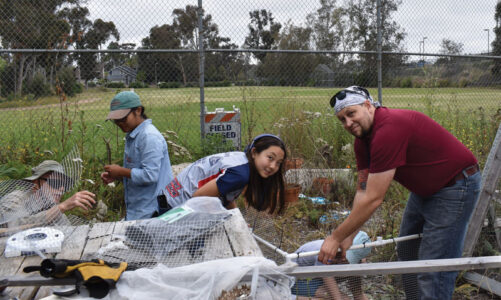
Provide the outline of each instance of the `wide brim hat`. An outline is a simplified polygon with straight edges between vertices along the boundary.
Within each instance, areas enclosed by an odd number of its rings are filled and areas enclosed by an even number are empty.
[[[28,177],[24,178],[24,180],[32,181],[38,179],[45,174],[49,172],[56,172],[61,174],[67,177],[65,174],[63,166],[59,163],[55,161],[51,160],[46,160],[41,163],[35,167],[32,168],[32,175]]]

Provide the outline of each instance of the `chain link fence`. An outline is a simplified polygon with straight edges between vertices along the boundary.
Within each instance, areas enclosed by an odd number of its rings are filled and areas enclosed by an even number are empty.
[[[387,107],[419,110],[429,115],[451,132],[473,151],[483,167],[501,119],[501,31],[498,26],[501,8],[492,1],[459,2],[455,1],[345,0],[271,1],[138,1],[58,0],[54,1],[0,0],[0,152],[0,178],[18,178],[39,162],[47,158],[60,159],[76,144],[84,161],[83,177],[98,182],[100,172],[108,157],[106,146],[111,145],[111,161],[120,164],[123,156],[123,134],[114,124],[105,121],[110,101],[117,92],[132,89],[140,96],[147,115],[168,140],[172,164],[192,161],[207,154],[233,149],[233,144],[223,143],[219,135],[206,135],[203,131],[206,113],[221,108],[231,112],[240,111],[242,149],[256,134],[267,132],[278,134],[285,140],[291,156],[304,159],[303,168],[319,169],[352,168],[355,164],[351,137],[339,124],[328,104],[330,97],[340,89],[352,85],[366,86],[373,96]],[[379,214],[373,235],[391,235],[397,232],[406,193],[402,188],[392,186],[389,196]],[[327,230],[326,225],[314,220],[330,211],[309,206],[304,209],[295,208],[291,216]],[[495,248],[495,229],[482,241],[492,254],[500,253]],[[103,197],[119,197],[120,192],[99,191]],[[350,206],[340,193],[328,196]],[[292,251],[300,245],[299,241],[289,246]],[[303,235],[306,241],[320,236]],[[336,190],[354,191],[340,185]],[[487,253],[479,248],[476,254],[480,256]],[[109,208],[120,210],[118,204]],[[396,259],[389,253],[388,260]]]

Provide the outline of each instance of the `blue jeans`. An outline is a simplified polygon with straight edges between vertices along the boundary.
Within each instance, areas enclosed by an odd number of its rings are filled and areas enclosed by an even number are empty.
[[[480,171],[468,177],[464,171],[465,179],[459,180],[452,186],[442,188],[436,193],[428,197],[421,197],[413,193],[410,194],[403,216],[400,231],[400,237],[419,233],[423,233],[422,238],[398,243],[397,248],[398,257],[400,261],[457,258],[462,256],[463,245],[469,221],[475,207],[480,190],[481,175]],[[403,284],[407,299],[436,299],[440,300],[451,299],[454,289],[457,272],[437,272],[433,273],[403,274]]]

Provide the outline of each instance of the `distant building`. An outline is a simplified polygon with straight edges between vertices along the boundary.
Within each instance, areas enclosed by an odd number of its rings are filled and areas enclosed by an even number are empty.
[[[320,64],[315,67],[315,68],[312,73],[312,78],[316,86],[328,87],[332,87],[334,86],[335,74],[333,70],[326,65],[324,64]]]
[[[111,69],[108,73],[107,80],[111,82],[122,82],[128,85],[131,83],[136,81],[137,73],[137,71],[127,66],[119,66]]]

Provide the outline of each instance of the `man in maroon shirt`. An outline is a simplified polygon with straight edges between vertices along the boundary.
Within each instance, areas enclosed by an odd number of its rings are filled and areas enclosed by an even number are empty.
[[[476,158],[462,143],[432,119],[421,113],[409,110],[389,109],[374,101],[367,90],[360,87],[353,86],[339,92],[332,98],[330,103],[346,130],[355,136],[355,149],[358,173],[358,183],[352,211],[348,218],[327,237],[321,248],[318,260],[325,264],[334,263],[339,247],[342,251],[343,258],[352,243],[354,235],[380,205],[393,178],[411,191],[401,223],[400,236],[423,233],[422,239],[398,243],[397,249],[400,260],[435,259],[460,257],[468,223],[478,198],[481,177]],[[427,273],[404,275],[404,287],[408,299],[451,299],[457,272]]]

